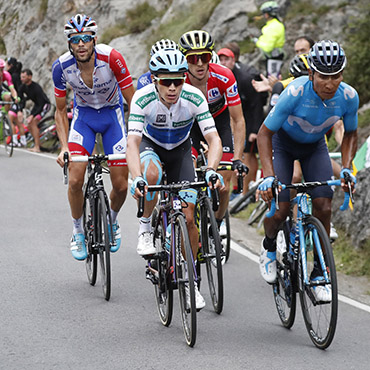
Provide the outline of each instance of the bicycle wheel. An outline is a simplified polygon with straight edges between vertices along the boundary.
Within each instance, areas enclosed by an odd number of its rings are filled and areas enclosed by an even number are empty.
[[[156,258],[153,262],[152,268],[156,268],[158,273],[157,277],[158,281],[157,284],[154,284],[156,301],[159,317],[163,325],[168,327],[171,323],[173,310],[173,293],[170,270],[171,267],[169,255],[165,247],[165,232],[163,232],[164,228],[162,222],[162,217],[158,221],[159,213],[159,206],[156,206],[152,214],[152,220],[154,244],[157,250]]]
[[[13,132],[12,127],[7,117],[8,116],[3,115],[3,137],[4,145],[6,153],[9,157],[11,157],[13,153]]]
[[[83,211],[84,229],[85,239],[87,250],[88,255],[85,261],[85,264],[88,280],[91,285],[94,286],[96,282],[97,272],[97,251],[93,247],[94,243],[93,222],[93,213],[92,206],[90,202],[89,196],[85,188],[84,204]]]
[[[264,214],[268,208],[268,204],[261,200],[259,204],[257,206],[253,211],[248,219],[247,224],[250,225],[260,220],[260,219]]]
[[[59,141],[56,129],[56,125],[55,120],[53,116],[49,116],[41,120],[38,125],[39,129],[40,143],[40,150],[48,152],[52,152],[56,151],[59,147]]]
[[[299,260],[298,280],[300,300],[305,324],[310,337],[315,346],[321,349],[327,348],[332,342],[336,329],[338,306],[338,297],[336,271],[335,264],[330,242],[327,234],[321,222],[312,215],[306,219],[304,227],[304,235],[306,247],[307,272],[309,285],[304,283],[304,267],[301,254]],[[323,258],[325,265],[324,271],[326,271],[330,283],[321,282],[325,289],[331,289],[331,299],[321,298],[313,287],[314,283],[311,279],[311,275],[314,268],[314,260],[319,267],[321,265],[315,261],[319,259],[314,255],[323,253]]]
[[[174,223],[173,232],[171,235],[171,240],[174,240],[175,246],[175,270],[177,285],[179,293],[179,299],[182,322],[186,342],[190,347],[194,346],[196,339],[196,332],[197,328],[196,315],[194,271],[194,264],[191,247],[186,224],[185,219],[183,215],[178,215]]]
[[[107,301],[110,299],[111,289],[111,281],[110,258],[110,241],[108,229],[108,217],[109,217],[105,194],[100,190],[96,199],[95,218],[96,216],[95,228],[96,232],[95,237],[96,245],[98,246],[100,265],[101,280],[104,296]]]
[[[292,258],[288,256],[289,250],[289,229],[288,224],[284,223],[283,229],[279,231],[277,238],[277,252],[276,256],[277,272],[277,281],[273,285],[273,291],[274,299],[279,317],[284,327],[288,328],[288,329],[292,327],[294,323],[296,311],[296,290],[295,286],[296,282],[294,268],[293,264],[294,262]]]
[[[255,195],[257,188],[256,184],[250,188],[247,193],[243,195],[234,203],[230,209],[230,214],[234,215],[240,212],[250,205],[251,204],[255,202]]]
[[[202,256],[206,265],[207,275],[210,294],[214,309],[216,313],[221,314],[223,307],[223,277],[221,255],[222,246],[216,221],[212,208],[210,199],[208,197],[203,199],[200,210],[201,214],[200,225]]]
[[[225,263],[228,261],[230,254],[231,234],[230,221],[230,217],[229,212],[227,209],[224,217],[225,227],[226,234],[221,233],[221,229],[220,231],[220,235],[222,240],[222,255],[221,253],[222,262]]]

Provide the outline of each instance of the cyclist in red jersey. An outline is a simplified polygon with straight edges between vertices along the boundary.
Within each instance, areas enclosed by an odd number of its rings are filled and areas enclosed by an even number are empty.
[[[217,64],[210,63],[214,46],[214,42],[211,36],[208,32],[201,30],[188,31],[180,37],[179,44],[179,49],[186,56],[188,64],[189,70],[186,78],[186,82],[200,89],[207,99],[210,111],[215,121],[217,130],[222,142],[223,150],[223,155],[220,164],[229,164],[233,163],[236,166],[241,166],[245,175],[247,171],[246,166],[242,163],[242,159],[245,139],[245,123],[241,103],[235,78],[232,72],[227,68]],[[231,171],[221,171],[225,184],[224,189],[220,191],[220,205],[219,210],[215,213],[218,226],[220,226],[228,205],[230,184],[232,173]],[[191,135],[196,157],[200,144],[200,140],[204,140],[197,129],[198,125],[194,125]]]

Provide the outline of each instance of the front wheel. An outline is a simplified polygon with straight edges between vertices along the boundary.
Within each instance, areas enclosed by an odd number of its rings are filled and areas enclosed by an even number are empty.
[[[88,279],[89,283],[93,286],[95,285],[97,276],[97,252],[95,248],[93,248],[94,243],[93,222],[93,214],[92,205],[90,202],[89,196],[86,189],[85,190],[84,204],[83,211],[84,229],[85,241],[88,255],[85,261],[85,265]]]
[[[231,236],[230,217],[229,212],[227,209],[220,228],[220,236],[222,240],[222,252],[221,259],[222,257],[222,262],[225,263],[228,261],[230,255],[231,243]]]
[[[173,230],[171,234],[171,239],[172,243],[175,243],[175,272],[179,296],[180,308],[183,327],[185,338],[187,343],[190,347],[194,346],[196,339],[196,332],[197,328],[196,315],[195,290],[194,271],[194,264],[192,252],[185,219],[181,214],[176,219],[173,225]]]
[[[7,117],[4,115],[2,119],[3,121],[3,138],[5,149],[6,152],[9,157],[11,157],[13,153],[13,133],[12,126],[9,121]]]
[[[321,349],[325,349],[329,347],[334,337],[337,322],[338,302],[338,296],[336,270],[334,259],[329,238],[324,227],[320,221],[311,215],[305,220],[304,229],[305,257],[300,254],[298,275],[299,291],[302,311],[306,327],[310,337],[315,346]],[[305,275],[308,280],[305,282]],[[318,258],[321,254],[322,259]]]

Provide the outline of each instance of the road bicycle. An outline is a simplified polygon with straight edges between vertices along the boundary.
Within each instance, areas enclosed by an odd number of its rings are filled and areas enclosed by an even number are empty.
[[[284,327],[291,328],[294,323],[296,310],[296,293],[299,293],[301,307],[306,328],[311,340],[315,346],[321,349],[328,348],[334,337],[337,322],[338,298],[337,281],[335,263],[329,238],[323,225],[316,217],[312,216],[311,198],[307,192],[318,186],[341,186],[341,180],[331,180],[320,182],[309,182],[297,184],[279,184],[284,189],[293,189],[297,191],[297,195],[291,202],[291,212],[277,238],[277,251],[276,255],[277,273],[277,280],[273,285],[273,295],[279,317]],[[272,200],[270,210],[266,215],[270,218],[278,207],[277,183],[275,182],[276,201]],[[339,208],[342,210],[347,209],[352,193],[345,193],[344,204]],[[320,297],[317,291],[318,287],[323,287],[329,293],[327,298]],[[293,207],[296,203],[297,213],[296,220],[293,219]],[[346,178],[347,183],[351,180]]]
[[[1,138],[3,141],[6,153],[9,157],[11,157],[13,153],[13,133],[12,126],[9,120],[7,112],[0,108],[0,120]],[[13,104],[13,102],[4,101],[0,101],[0,106],[7,104]]]
[[[180,191],[190,188],[197,188],[206,186],[204,181],[167,184],[155,185],[148,185],[148,192],[159,191],[159,201],[153,212],[152,218],[153,234],[153,243],[157,250],[155,254],[143,257],[147,260],[146,277],[154,284],[157,307],[160,319],[163,325],[168,327],[171,323],[173,310],[173,290],[178,289],[182,324],[186,342],[191,347],[195,345],[197,329],[195,295],[195,285],[198,281],[198,277],[187,228],[185,216],[182,209],[187,206],[186,200],[180,196]],[[144,210],[144,197],[139,200],[137,217],[141,217]],[[144,183],[138,186],[142,193],[144,189]],[[163,178],[167,177],[164,170]],[[216,182],[217,178],[211,180]]]
[[[68,159],[68,153],[64,153],[64,183],[68,184],[68,174],[67,170],[69,160],[73,162],[87,162],[87,181],[84,185],[83,223],[85,240],[88,255],[85,261],[86,270],[89,283],[94,286],[97,280],[98,260],[99,255],[101,282],[104,296],[107,301],[110,299],[111,291],[111,274],[110,251],[115,242],[112,237],[113,233],[112,226],[109,202],[108,197],[104,188],[103,177],[103,173],[109,173],[109,170],[101,165],[108,160],[120,160],[125,158],[125,154],[117,154],[103,155],[99,154],[90,156],[73,156]]]

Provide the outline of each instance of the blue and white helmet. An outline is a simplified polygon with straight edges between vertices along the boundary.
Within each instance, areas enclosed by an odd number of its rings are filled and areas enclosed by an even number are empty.
[[[92,35],[95,36],[97,35],[98,27],[95,21],[90,17],[86,15],[77,14],[73,17],[65,24],[64,29],[64,33],[68,38],[69,39],[71,34],[86,32],[92,32]]]
[[[168,39],[162,39],[153,44],[153,45],[150,52],[151,57],[153,55],[160,50],[164,49],[166,50],[171,49],[173,50],[178,49],[178,46],[176,42],[172,40]]]
[[[151,58],[149,62],[149,68],[151,72],[155,75],[162,73],[166,74],[167,73],[184,73],[188,71],[188,65],[185,56],[178,50],[166,50],[162,49],[155,53]]]
[[[340,72],[345,68],[346,64],[346,57],[344,51],[338,43],[330,40],[322,40],[317,42],[313,45],[307,58],[311,68],[315,71],[325,75],[334,75]]]

